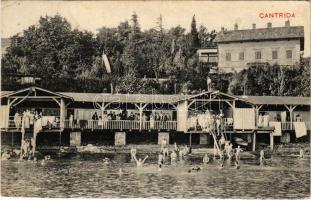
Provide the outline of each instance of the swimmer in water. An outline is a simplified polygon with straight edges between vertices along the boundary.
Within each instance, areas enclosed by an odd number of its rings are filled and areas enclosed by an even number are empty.
[[[219,154],[220,158],[219,159],[223,161],[224,159],[224,154],[223,150],[220,150]]]
[[[168,157],[169,155],[169,151],[167,147],[166,147],[163,149],[164,157]]]
[[[260,156],[259,161],[260,159],[260,165],[264,165],[264,160],[265,160],[264,156],[264,152],[262,149],[260,152]]]
[[[175,151],[172,151],[171,156],[170,154],[171,158],[171,162],[175,162],[177,159],[177,155]]]
[[[105,157],[103,160],[104,164],[108,165],[110,162],[109,158]]]
[[[136,155],[134,158],[136,162],[138,168],[139,167],[143,167],[143,165],[145,161],[149,156],[148,155],[142,160],[140,157],[137,161]]]
[[[232,145],[229,141],[228,143],[227,150],[227,155],[229,160],[231,160],[232,156]]]
[[[44,159],[40,161],[42,162],[39,164],[44,165],[46,164],[46,160]]]
[[[299,158],[304,158],[304,152],[303,148],[300,148],[299,154]]]
[[[239,147],[241,146],[239,144],[238,147],[236,149],[236,155],[235,153],[236,157],[236,160],[240,160],[240,154],[243,150]]]
[[[198,166],[196,166],[192,168],[193,171],[197,171],[197,172],[201,170],[202,169]]]
[[[240,169],[240,166],[237,160],[235,163],[235,169]]]
[[[216,160],[217,150],[215,146],[214,145],[213,154],[213,160]]]
[[[221,162],[219,167],[217,168],[222,169],[224,166],[223,162]]]
[[[163,153],[160,152],[158,156],[158,163],[159,165],[162,164],[160,165],[164,164],[164,158]]]
[[[158,171],[162,171],[162,164],[159,164],[158,167]]]
[[[203,158],[203,163],[205,164],[209,163],[210,159],[206,153]]]
[[[179,152],[179,159],[180,161],[183,160],[184,156],[184,152],[185,151],[181,150]]]
[[[1,159],[2,160],[9,160],[11,156],[10,153],[9,149],[8,151],[2,154]]]
[[[179,151],[176,141],[174,144],[174,149],[177,153]]]
[[[188,170],[188,173],[192,173],[192,171],[196,171],[197,172],[201,170],[202,169],[198,166],[195,166]]]
[[[122,168],[120,168],[118,174],[121,175],[123,174]]]
[[[130,151],[131,155],[131,160],[134,160],[135,155],[136,157],[137,150],[136,149],[132,147]]]

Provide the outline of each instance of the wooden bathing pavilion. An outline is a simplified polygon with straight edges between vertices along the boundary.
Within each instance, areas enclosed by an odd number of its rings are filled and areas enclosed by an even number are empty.
[[[220,133],[232,141],[236,138],[241,138],[254,151],[258,140],[269,141],[270,148],[273,149],[274,141],[278,140],[284,143],[290,142],[297,138],[307,139],[306,135],[310,133],[311,126],[310,113],[310,97],[245,96],[239,96],[231,95],[217,91],[211,91],[193,95],[178,94],[174,95],[121,94],[90,93],[54,92],[37,87],[30,87],[16,91],[1,91],[0,123],[2,143],[19,144],[26,138],[32,138],[35,148],[39,144],[49,143],[51,138],[54,142],[51,146],[77,146],[86,145],[84,140],[93,137],[93,141],[104,144],[110,140],[107,144],[122,145],[137,141],[152,141],[156,144],[165,139],[170,144],[184,140],[190,145],[194,144],[208,146],[217,143],[217,137],[216,130],[207,121],[208,116],[215,118],[220,116],[221,120]],[[30,112],[30,124],[24,122],[23,116]],[[32,115],[39,115],[38,119],[34,120]]]

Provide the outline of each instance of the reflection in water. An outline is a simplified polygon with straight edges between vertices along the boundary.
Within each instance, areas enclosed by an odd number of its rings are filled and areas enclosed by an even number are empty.
[[[42,166],[40,161],[36,162],[28,161],[21,162],[13,161],[3,161],[1,165],[1,188],[3,196],[48,197],[121,197],[125,197],[129,198],[133,197],[191,198],[195,197],[200,198],[207,198],[211,197],[218,198],[305,198],[310,195],[310,160],[306,159],[273,157],[265,167],[258,166],[258,161],[254,160],[240,160],[241,170],[236,170],[233,163],[225,163],[224,169],[219,169],[216,162],[206,165],[201,165],[202,170],[196,172],[188,173],[188,169],[194,166],[200,164],[202,158],[192,157],[174,166],[167,164],[163,166],[162,171],[158,171],[157,162],[157,155],[150,156],[146,162],[145,168],[137,169],[135,163],[130,161],[130,156],[126,154],[108,155],[84,155],[80,157],[52,160]],[[104,165],[102,161],[103,157],[107,157],[113,161],[110,165]],[[120,168],[122,169],[122,174],[118,173]]]

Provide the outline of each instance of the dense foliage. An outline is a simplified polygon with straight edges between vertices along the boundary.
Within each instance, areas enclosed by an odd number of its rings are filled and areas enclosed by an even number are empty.
[[[293,66],[284,66],[264,64],[252,64],[249,68],[242,71],[233,75],[230,82],[228,89],[230,93],[238,95],[261,95],[284,96],[310,96],[310,58],[306,59],[302,58],[300,63]]]
[[[3,77],[2,81],[3,89],[18,89],[17,79],[12,79],[16,74],[23,75],[31,75],[42,78],[38,86],[58,91],[86,91],[93,92],[110,91],[110,82],[116,92],[165,93],[179,92],[187,86],[191,86],[188,90],[197,89],[207,87],[199,81],[205,80],[208,73],[207,69],[198,64],[196,53],[201,41],[205,46],[213,45],[212,41],[215,36],[215,31],[209,33],[204,26],[197,31],[194,16],[191,26],[191,33],[186,33],[184,28],[178,26],[166,31],[162,25],[162,15],[157,19],[155,28],[143,32],[140,27],[138,17],[134,12],[130,21],[121,22],[117,28],[101,27],[95,37],[91,32],[73,30],[66,19],[58,15],[51,17],[41,17],[38,24],[31,26],[21,34],[16,35],[10,38],[11,44],[2,60],[2,71]],[[108,56],[112,70],[112,74],[108,74],[101,60],[101,56],[104,51]]]
[[[28,75],[41,78],[41,82],[35,83],[41,87],[56,91],[109,92],[112,88],[113,92],[126,93],[179,93],[183,92],[192,93],[201,91],[207,88],[206,81],[208,75],[212,78],[214,88],[226,92],[237,94],[298,95],[309,95],[310,60],[306,61],[298,66],[284,69],[277,66],[267,66],[263,67],[253,66],[237,74],[223,74],[209,75],[210,66],[199,62],[196,52],[198,48],[216,47],[214,41],[216,34],[215,30],[208,31],[202,24],[197,31],[195,16],[193,16],[190,26],[191,30],[188,34],[182,26],[173,27],[167,30],[163,28],[163,19],[161,15],[155,22],[156,27],[149,30],[142,31],[139,24],[139,17],[134,12],[130,20],[122,22],[115,28],[101,27],[95,36],[90,32],[73,29],[66,19],[58,15],[41,17],[37,25],[32,25],[21,34],[17,34],[10,38],[11,43],[1,61],[2,83],[2,90],[14,90],[27,86],[19,84],[18,76]],[[102,57],[103,52],[108,56],[111,67],[112,73],[108,74],[102,62]]]

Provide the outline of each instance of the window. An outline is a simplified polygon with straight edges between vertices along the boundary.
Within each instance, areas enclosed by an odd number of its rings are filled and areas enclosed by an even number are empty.
[[[226,53],[226,61],[231,61],[231,53]]]
[[[286,53],[286,58],[288,59],[292,59],[292,50],[287,50]]]
[[[278,51],[274,50],[272,52],[272,59],[278,59]]]
[[[244,52],[240,52],[239,55],[239,60],[244,60]]]
[[[255,58],[256,60],[260,60],[261,58],[261,51],[256,51],[255,54]]]

